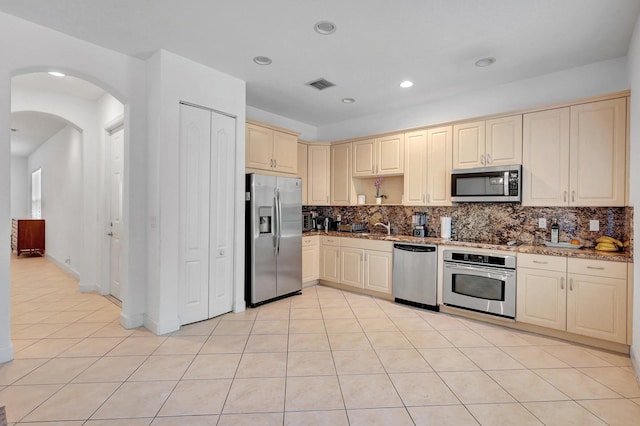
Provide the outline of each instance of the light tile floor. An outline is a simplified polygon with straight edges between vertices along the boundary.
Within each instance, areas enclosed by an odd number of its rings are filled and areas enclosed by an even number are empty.
[[[394,304],[386,301],[320,286],[305,289],[302,295],[184,327],[171,335],[155,336],[145,329],[125,330],[118,323],[119,308],[101,295],[77,293],[77,283],[44,258],[12,258],[12,337],[15,348],[15,360],[0,366],[0,405],[6,405],[9,424],[85,425],[376,425],[508,425],[640,425],[640,391],[629,357],[539,336]]]

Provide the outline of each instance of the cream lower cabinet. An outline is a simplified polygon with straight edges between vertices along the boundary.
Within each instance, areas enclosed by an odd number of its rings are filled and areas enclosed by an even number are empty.
[[[517,282],[517,298],[516,321],[559,330],[581,335],[619,343],[627,344],[627,263],[591,260],[527,254],[519,254],[518,259]]]
[[[392,290],[392,259],[393,243],[385,241],[380,241],[351,238],[323,237],[322,241],[321,270],[320,275],[321,279],[347,285],[356,288],[391,294]]]
[[[340,256],[340,238],[333,237],[321,236],[320,257],[320,279],[330,281],[338,282],[340,279],[341,265]]]
[[[320,276],[320,245],[319,243],[320,237],[316,235],[317,236],[302,236],[302,283],[319,280]]]

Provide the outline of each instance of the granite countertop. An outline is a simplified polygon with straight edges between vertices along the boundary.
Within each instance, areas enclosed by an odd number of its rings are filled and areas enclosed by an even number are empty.
[[[388,235],[385,233],[357,233],[330,231],[310,231],[302,233],[304,237],[313,235],[378,240],[384,241],[414,243],[415,244],[430,244],[476,248],[508,251],[518,253],[526,253],[546,255],[561,256],[577,258],[633,263],[633,258],[628,250],[617,252],[605,252],[597,251],[591,248],[569,249],[547,247],[543,245],[527,245],[509,246],[505,244],[493,244],[472,242],[456,241],[434,237],[427,237],[423,238],[403,235]]]

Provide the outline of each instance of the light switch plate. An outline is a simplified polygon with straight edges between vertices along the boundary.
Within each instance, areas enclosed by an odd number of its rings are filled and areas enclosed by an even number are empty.
[[[599,220],[590,220],[590,231],[599,231]]]
[[[538,221],[538,227],[541,228],[545,228],[547,227],[546,218],[539,218]]]

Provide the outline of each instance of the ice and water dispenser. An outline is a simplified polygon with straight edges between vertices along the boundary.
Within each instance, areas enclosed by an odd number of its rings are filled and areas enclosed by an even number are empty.
[[[272,222],[273,210],[272,206],[260,206],[259,209],[259,234],[270,234],[272,231]]]

